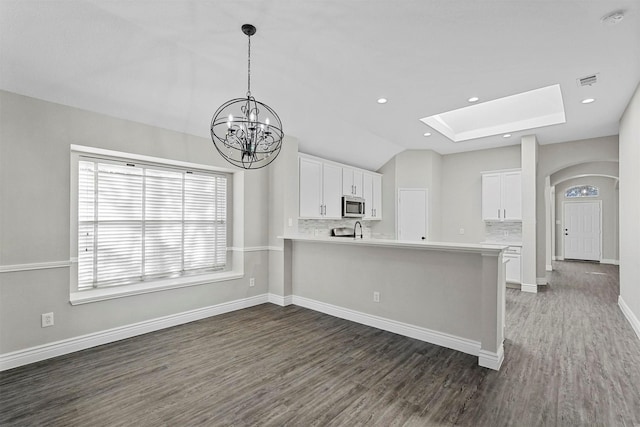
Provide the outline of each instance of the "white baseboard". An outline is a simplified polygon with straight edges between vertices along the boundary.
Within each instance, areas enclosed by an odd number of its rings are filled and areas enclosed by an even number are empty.
[[[553,271],[553,268],[551,264],[547,264],[545,267],[545,269],[548,273],[549,272]]]
[[[499,369],[503,358],[503,349],[496,353],[489,352],[482,350],[479,342],[420,327],[361,312],[294,295],[293,304],[333,316],[380,329],[448,348],[479,357],[479,364],[490,369]]]
[[[600,263],[604,264],[619,265],[619,260],[611,259],[602,259],[601,258]]]
[[[190,322],[242,309],[266,303],[268,302],[268,294],[264,294],[256,296],[237,300],[154,319],[107,330],[59,341],[0,355],[0,371],[10,369],[43,360],[85,349],[109,343]]]
[[[528,284],[522,283],[521,286],[521,290],[522,292],[537,293],[537,284]]]
[[[564,261],[564,257],[562,256],[556,256],[556,260],[559,261]]]
[[[500,368],[504,360],[504,347],[501,343],[497,353],[489,352],[484,350],[480,350],[479,355],[479,365],[484,367],[498,371]]]
[[[618,304],[621,310],[631,325],[633,329],[640,340],[640,321],[631,310],[620,295],[618,299]]]
[[[293,295],[281,296],[273,294],[263,294],[252,297],[228,302],[124,326],[41,345],[0,355],[0,371],[6,370],[74,352],[144,334],[179,325],[269,302],[282,306],[293,304],[330,315],[448,348],[479,357],[479,365],[498,371],[504,357],[502,347],[497,354],[483,350],[479,342],[368,314]]]
[[[271,303],[281,306],[287,306],[293,304],[293,297],[292,295],[282,296],[270,293],[268,295],[268,302]]]
[[[536,278],[536,284],[539,285],[547,285],[548,283],[547,278],[545,277],[540,277]]]

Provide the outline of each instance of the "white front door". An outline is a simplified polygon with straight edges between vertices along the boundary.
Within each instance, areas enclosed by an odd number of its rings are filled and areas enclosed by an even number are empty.
[[[601,236],[600,227],[600,202],[564,202],[564,223],[563,227],[564,239],[564,259],[570,259],[589,260],[600,261]]]
[[[398,229],[397,235],[399,240],[416,240],[418,241],[427,239],[427,189],[398,189]]]

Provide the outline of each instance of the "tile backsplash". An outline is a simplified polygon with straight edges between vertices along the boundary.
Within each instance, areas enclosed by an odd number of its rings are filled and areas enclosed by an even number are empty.
[[[328,237],[331,233],[331,229],[339,227],[344,227],[353,228],[357,219],[337,219],[333,220],[327,219],[316,220],[310,219],[298,219],[298,234],[323,237]],[[360,220],[363,230],[364,237],[371,238],[371,229],[369,221]]]
[[[485,222],[485,240],[489,241],[504,242],[518,242],[522,241],[522,222]]]

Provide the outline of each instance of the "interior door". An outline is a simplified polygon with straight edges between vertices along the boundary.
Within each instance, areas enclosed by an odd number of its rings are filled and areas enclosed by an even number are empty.
[[[565,202],[564,207],[564,259],[591,260],[600,261],[600,241],[601,237],[600,224],[600,206],[599,202]]]
[[[398,189],[398,227],[397,234],[399,240],[406,240],[419,241],[427,239],[427,189]]]

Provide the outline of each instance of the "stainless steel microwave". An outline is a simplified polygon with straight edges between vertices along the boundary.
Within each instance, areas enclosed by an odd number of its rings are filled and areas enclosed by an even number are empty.
[[[342,196],[342,218],[361,218],[365,216],[365,199],[357,197],[347,196]]]

